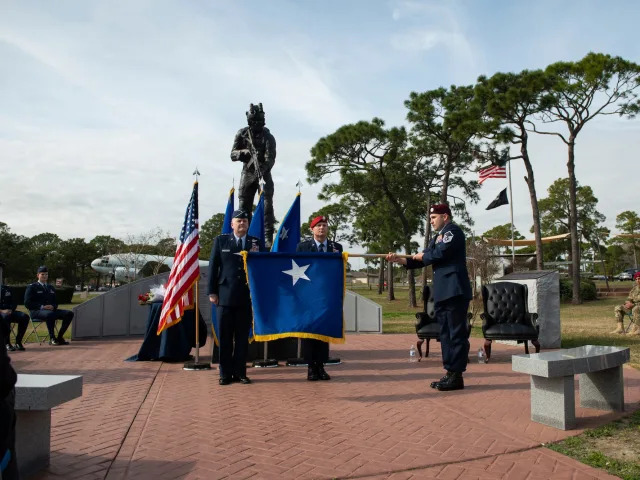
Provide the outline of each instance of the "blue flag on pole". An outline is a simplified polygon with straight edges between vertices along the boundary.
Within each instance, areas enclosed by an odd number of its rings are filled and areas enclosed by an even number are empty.
[[[232,234],[231,221],[234,209],[234,187],[230,191],[227,205],[225,211],[221,234]],[[211,303],[211,320],[212,324],[213,338],[215,345],[219,346],[219,325],[217,319],[217,306]]]
[[[221,234],[228,234],[232,233],[231,222],[233,214],[234,208],[235,210],[234,203],[234,187],[230,191],[228,201],[225,212],[222,228]]]
[[[346,263],[346,254],[310,252],[290,253],[258,252],[244,252],[245,264],[253,310],[253,323],[254,341],[267,341],[287,337],[311,338],[333,343],[343,343],[345,339],[343,315],[343,302],[345,285]]]
[[[259,243],[261,248],[265,248],[265,235],[264,212],[264,195],[265,194],[261,193],[258,203],[252,217],[251,223],[248,230],[248,235],[255,237],[259,239]]]
[[[295,252],[301,236],[300,227],[300,194],[299,192],[280,226],[271,250],[273,252]]]

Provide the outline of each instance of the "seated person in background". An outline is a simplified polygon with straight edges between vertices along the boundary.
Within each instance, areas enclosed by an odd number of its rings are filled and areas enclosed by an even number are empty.
[[[6,351],[0,350],[0,479],[13,480],[19,478],[15,448],[15,431],[16,419],[14,407],[15,403],[15,384],[17,380],[17,375],[11,365],[9,356]],[[4,336],[4,333],[0,328],[0,342],[9,342]]]
[[[5,337],[6,347],[7,351],[13,351],[17,350],[24,351],[25,347],[21,344],[29,323],[29,318],[27,314],[17,311],[17,303],[14,298],[10,289],[4,285],[0,285],[0,327]],[[11,323],[17,323],[18,327],[15,346],[10,344]]]
[[[65,345],[69,343],[63,337],[73,318],[73,311],[58,309],[58,305],[54,287],[48,284],[48,270],[46,266],[40,266],[37,271],[37,275],[38,281],[28,285],[25,294],[25,306],[30,310],[31,318],[35,320],[45,321],[50,336],[49,345]],[[55,330],[56,320],[63,319],[61,329],[56,337]]]
[[[634,286],[629,293],[627,301],[622,305],[615,307],[615,315],[617,323],[616,329],[610,333],[624,334],[623,319],[625,313],[631,311],[632,315],[633,323],[628,333],[630,335],[640,335],[640,272],[636,272],[633,277],[635,282]]]

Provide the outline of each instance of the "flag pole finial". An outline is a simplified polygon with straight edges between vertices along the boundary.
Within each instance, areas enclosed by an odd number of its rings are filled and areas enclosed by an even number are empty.
[[[197,167],[197,165],[193,173],[191,174],[195,176],[195,180],[196,182],[198,181],[198,177],[201,175]]]
[[[295,186],[298,187],[298,193],[301,193],[301,186],[303,186],[302,182],[298,179],[298,181]]]

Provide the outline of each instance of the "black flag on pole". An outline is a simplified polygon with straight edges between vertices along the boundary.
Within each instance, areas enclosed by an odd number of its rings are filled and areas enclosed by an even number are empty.
[[[509,203],[507,195],[507,190],[505,187],[499,194],[486,208],[486,210],[489,210],[497,207],[503,205],[505,205]]]

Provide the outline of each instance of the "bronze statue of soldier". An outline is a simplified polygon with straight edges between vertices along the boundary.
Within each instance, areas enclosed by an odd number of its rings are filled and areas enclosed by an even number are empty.
[[[238,194],[239,202],[239,209],[249,213],[249,223],[251,219],[253,202],[256,192],[261,184],[263,185],[264,203],[265,241],[269,247],[273,237],[275,220],[273,206],[274,185],[271,174],[276,155],[276,145],[275,138],[265,126],[265,115],[262,104],[257,105],[251,104],[249,109],[246,113],[248,126],[241,129],[236,134],[231,153],[231,161],[241,161],[243,165]]]

